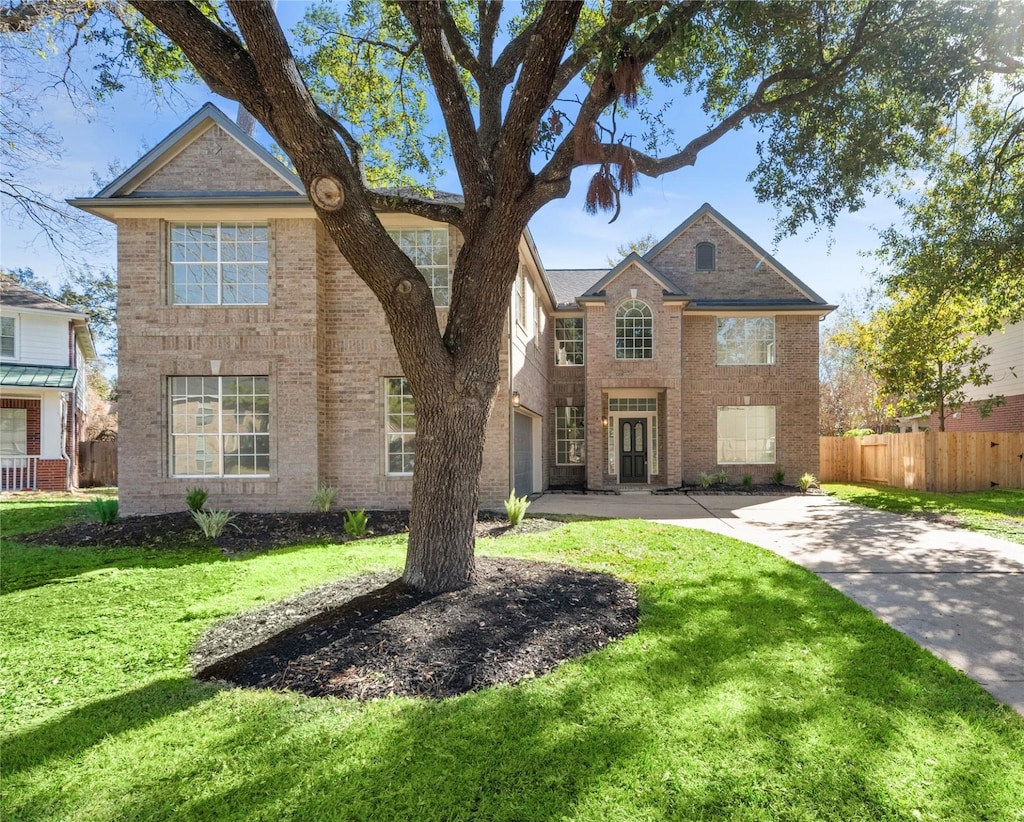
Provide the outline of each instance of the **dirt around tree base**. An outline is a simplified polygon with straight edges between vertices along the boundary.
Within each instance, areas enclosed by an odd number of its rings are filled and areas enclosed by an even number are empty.
[[[560,664],[636,631],[638,612],[635,587],[609,575],[564,566],[501,558],[478,557],[475,583],[464,590],[431,596],[412,591],[399,581],[386,582],[380,575],[335,583],[214,626],[197,645],[192,659],[199,679],[226,681],[237,686],[296,691],[311,696],[353,697],[362,700],[396,695],[441,698],[544,674]]]

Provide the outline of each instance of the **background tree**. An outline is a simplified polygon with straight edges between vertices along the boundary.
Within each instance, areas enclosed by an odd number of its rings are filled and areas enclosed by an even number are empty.
[[[878,296],[873,290],[857,295],[844,295],[840,301],[840,307],[827,318],[822,326],[819,359],[820,388],[819,405],[819,435],[824,436],[842,436],[852,430],[869,429],[877,434],[888,430],[891,420],[885,409],[891,402],[880,401],[881,392],[877,380],[865,366],[856,343],[859,326],[869,320],[877,305]]]
[[[518,241],[530,218],[546,203],[569,194],[572,170],[588,166],[593,172],[582,200],[587,210],[617,213],[641,176],[656,177],[693,164],[701,151],[746,122],[764,134],[752,178],[757,196],[781,207],[783,231],[810,222],[826,226],[879,187],[890,169],[912,167],[932,147],[928,140],[977,77],[994,70],[1012,71],[1002,54],[1006,42],[1019,43],[1019,20],[998,3],[849,0],[845,2],[774,3],[528,2],[514,15],[497,2],[404,2],[380,4],[356,0],[324,20],[311,15],[293,50],[267,1],[228,0],[222,13],[206,2],[136,0],[132,5],[182,50],[214,92],[241,102],[277,142],[306,186],[325,230],[380,302],[416,401],[418,437],[405,582],[434,592],[466,585],[473,571],[473,536],[485,426],[498,385],[501,330],[518,264]],[[402,141],[419,139],[429,118],[413,90],[422,88],[440,112],[461,190],[461,203],[430,199],[415,191],[374,188],[388,167],[410,161],[399,152],[381,162],[364,95],[343,93],[352,74],[358,88],[388,90],[375,104],[408,108]],[[453,226],[465,239],[453,269],[448,320],[440,333],[430,288],[377,220],[376,211],[408,212]],[[699,98],[709,119],[676,145],[651,124],[657,117],[625,117],[656,83]]]
[[[642,256],[648,251],[656,245],[659,239],[655,234],[648,232],[630,241],[618,245],[614,257],[606,257],[607,266],[614,267],[632,252]]]
[[[936,305],[924,293],[912,292],[901,296],[889,305],[878,309],[867,322],[855,321],[847,332],[838,335],[842,343],[857,351],[860,363],[877,381],[879,392],[878,405],[884,405],[888,416],[900,416],[936,413],[940,431],[944,431],[946,418],[960,409],[967,399],[965,386],[984,386],[992,383],[986,360],[992,348],[979,342],[977,335],[983,326],[984,308],[981,301],[949,296]],[[980,407],[983,417],[1003,398],[991,395]],[[890,395],[893,399],[886,401],[884,395]]]
[[[933,302],[949,296],[983,297],[981,321],[985,332],[1024,319],[1024,181],[1024,73],[1019,71],[994,88],[986,83],[978,93],[959,128],[950,128],[941,138],[942,153],[928,177],[922,196],[906,205],[906,226],[883,231],[880,256],[893,270],[887,281],[889,289],[924,291]]]

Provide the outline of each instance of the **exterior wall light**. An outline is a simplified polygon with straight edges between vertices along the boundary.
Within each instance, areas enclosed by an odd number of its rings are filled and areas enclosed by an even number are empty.
[[[516,391],[512,391],[511,400],[513,406],[518,408],[521,404],[521,399],[520,392]]]

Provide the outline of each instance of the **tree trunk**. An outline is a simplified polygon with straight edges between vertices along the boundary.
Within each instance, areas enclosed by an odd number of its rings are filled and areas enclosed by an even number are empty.
[[[408,548],[403,581],[418,589],[433,593],[463,588],[471,583],[474,569],[475,528],[485,436],[491,402],[481,397],[448,396],[434,408],[417,400],[417,416],[416,455]]]

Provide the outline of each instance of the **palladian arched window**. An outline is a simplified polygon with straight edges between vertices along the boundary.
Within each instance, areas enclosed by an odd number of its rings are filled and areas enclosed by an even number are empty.
[[[615,359],[651,359],[653,355],[653,318],[651,310],[647,304],[640,300],[630,299],[620,305],[615,314]]]

